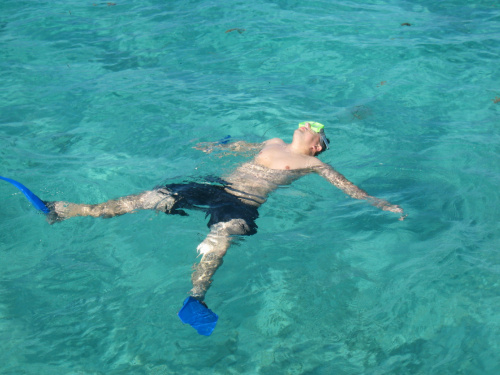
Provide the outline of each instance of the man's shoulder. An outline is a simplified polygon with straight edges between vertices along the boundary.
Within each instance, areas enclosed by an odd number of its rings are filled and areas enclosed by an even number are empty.
[[[326,166],[328,166],[328,164],[326,164],[320,160],[315,156],[309,156],[308,159],[308,166],[312,168],[322,168]]]
[[[264,142],[265,145],[275,145],[277,144],[282,145],[286,143],[281,139],[279,138],[272,138],[274,139],[270,139]]]

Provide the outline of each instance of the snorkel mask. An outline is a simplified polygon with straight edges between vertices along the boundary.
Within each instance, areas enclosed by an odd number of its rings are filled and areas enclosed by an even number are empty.
[[[329,143],[324,132],[324,125],[318,122],[306,121],[305,122],[301,122],[298,127],[299,128],[300,128],[309,124],[311,129],[312,130],[320,135],[320,139],[323,147],[323,144],[326,149],[329,149]]]

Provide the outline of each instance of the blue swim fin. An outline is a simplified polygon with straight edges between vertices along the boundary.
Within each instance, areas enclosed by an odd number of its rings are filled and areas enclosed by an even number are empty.
[[[34,206],[35,208],[39,210],[45,214],[48,214],[50,211],[48,207],[44,204],[42,200],[41,200],[25,186],[22,184],[12,179],[0,176],[0,180],[1,179],[10,183],[20,190],[26,197]]]
[[[184,302],[183,306],[178,314],[179,317],[184,324],[190,324],[201,335],[209,336],[213,332],[218,320],[218,315],[211,311],[208,307],[198,300],[190,296]]]

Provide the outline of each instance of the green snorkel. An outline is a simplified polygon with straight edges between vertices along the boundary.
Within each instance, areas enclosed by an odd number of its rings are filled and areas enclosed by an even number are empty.
[[[300,128],[309,124],[311,129],[312,130],[320,135],[321,141],[326,149],[329,149],[329,142],[327,138],[326,137],[324,130],[324,125],[318,122],[308,121],[304,121],[306,122],[301,122],[298,127]]]

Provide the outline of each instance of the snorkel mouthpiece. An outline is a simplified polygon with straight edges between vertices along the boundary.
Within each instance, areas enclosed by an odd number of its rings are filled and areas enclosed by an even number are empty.
[[[329,149],[329,143],[324,132],[324,125],[318,122],[307,121],[299,123],[298,129],[309,124],[311,129],[312,130],[320,135],[321,140],[324,145],[326,149]]]

